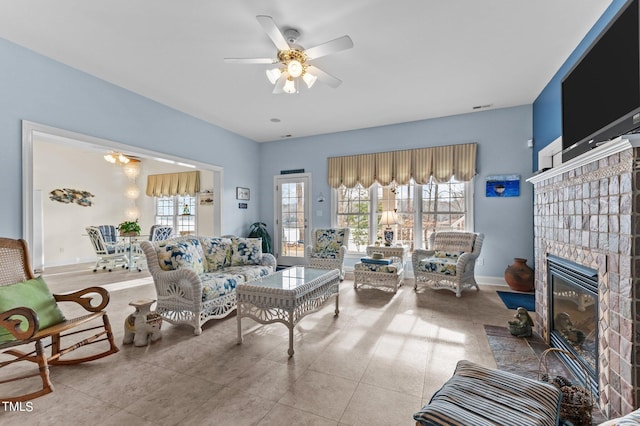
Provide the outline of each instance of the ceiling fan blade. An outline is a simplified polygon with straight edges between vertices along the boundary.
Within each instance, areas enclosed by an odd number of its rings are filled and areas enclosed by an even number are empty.
[[[352,40],[349,36],[346,35],[327,42],[305,50],[304,52],[309,60],[321,57],[333,53],[352,48],[354,44]]]
[[[224,58],[224,63],[247,64],[275,64],[279,62],[277,58]]]
[[[336,88],[341,85],[342,81],[339,79],[331,75],[312,65],[307,67],[307,72],[317,77],[319,81],[323,83],[328,85],[333,88]]]
[[[273,20],[270,16],[262,15],[255,16],[269,37],[280,51],[290,49],[289,45],[282,33]]]
[[[272,93],[275,94],[279,94],[284,93],[283,88],[287,80],[288,75],[285,71],[285,73],[282,73],[282,74],[274,86],[274,88]]]

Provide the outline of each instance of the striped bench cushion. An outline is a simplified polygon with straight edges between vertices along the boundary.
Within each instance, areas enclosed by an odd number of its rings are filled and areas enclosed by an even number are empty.
[[[454,375],[434,394],[429,403],[412,417],[421,425],[469,425],[480,426],[511,425],[527,426],[542,425],[554,426],[558,424],[561,391],[553,386],[507,372],[489,369],[465,360],[458,362]]]

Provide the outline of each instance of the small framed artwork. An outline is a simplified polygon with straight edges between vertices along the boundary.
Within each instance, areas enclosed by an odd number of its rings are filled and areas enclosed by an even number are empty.
[[[204,191],[206,192],[201,192],[199,195],[199,203],[204,206],[207,205],[213,205],[214,201],[213,196],[213,192],[209,191]]]
[[[250,200],[250,188],[236,187],[236,199],[241,200]]]
[[[492,175],[486,177],[486,197],[515,197],[519,196],[520,182],[520,175]]]

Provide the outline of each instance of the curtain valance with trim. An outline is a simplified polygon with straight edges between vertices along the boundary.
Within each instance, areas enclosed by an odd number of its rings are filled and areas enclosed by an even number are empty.
[[[191,171],[189,172],[172,173],[166,174],[148,175],[147,180],[146,195],[160,197],[164,196],[185,195],[195,196],[200,191],[200,176],[199,171]]]
[[[355,187],[358,183],[367,188],[376,182],[383,186],[387,186],[393,182],[400,185],[408,184],[412,177],[416,183],[421,184],[427,183],[432,175],[437,182],[448,182],[452,177],[461,182],[469,181],[476,173],[476,159],[477,143],[462,144],[367,154],[333,157],[328,157],[328,183],[331,188],[338,188],[343,185],[348,188]]]

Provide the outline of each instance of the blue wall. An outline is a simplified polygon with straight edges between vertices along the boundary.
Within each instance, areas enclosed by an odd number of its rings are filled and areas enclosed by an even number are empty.
[[[238,210],[235,195],[235,186],[258,188],[259,148],[257,143],[207,123],[30,51],[0,38],[0,138],[2,149],[0,160],[0,179],[4,183],[3,200],[0,204],[0,235],[12,238],[22,237],[22,195],[21,120],[26,120],[134,146],[224,167],[223,222],[223,233],[247,234],[249,224],[257,220],[259,207],[254,201],[248,210]]]
[[[561,93],[561,81],[566,74],[615,15],[626,2],[626,0],[614,0],[557,72],[533,103],[533,129],[534,147],[533,170],[538,170],[538,152],[562,134]]]
[[[317,204],[315,199],[320,190],[329,198],[330,190],[326,183],[327,157],[340,155],[473,142],[478,142],[478,175],[475,179],[475,229],[488,235],[482,254],[486,264],[478,266],[477,275],[500,277],[514,256],[532,259],[532,187],[524,181],[532,171],[532,151],[525,144],[533,135],[531,105],[441,118],[298,139],[259,144],[130,92],[6,41],[0,38],[0,133],[3,151],[0,161],[0,176],[6,184],[1,212],[0,235],[16,238],[22,235],[21,144],[21,120],[27,120],[130,145],[224,167],[223,233],[246,234],[248,224],[261,219],[273,228],[273,177],[283,169],[302,168],[312,173],[314,213],[321,209],[323,216],[313,216],[312,226],[330,226],[330,203]],[[520,197],[512,198],[485,198],[484,193],[485,177],[493,174],[518,174],[522,177]],[[249,187],[253,192],[248,210],[238,210],[235,195],[235,186]]]
[[[322,227],[331,225],[331,202],[317,203],[316,199],[319,192],[323,192],[329,201],[331,192],[327,182],[327,157],[354,154],[474,142],[478,143],[477,169],[478,173],[474,180],[475,230],[486,234],[482,256],[486,264],[476,266],[476,274],[480,276],[503,277],[505,267],[513,262],[513,257],[523,257],[533,260],[533,187],[523,180],[531,175],[531,149],[527,147],[527,140],[531,138],[531,106],[529,105],[400,124],[262,144],[260,154],[262,164],[260,174],[261,183],[260,202],[263,215],[261,219],[273,230],[273,176],[285,169],[303,169],[312,175],[312,227]],[[521,196],[512,198],[485,198],[485,176],[495,174],[517,174],[521,176]],[[322,216],[315,215],[318,210],[322,211]]]

